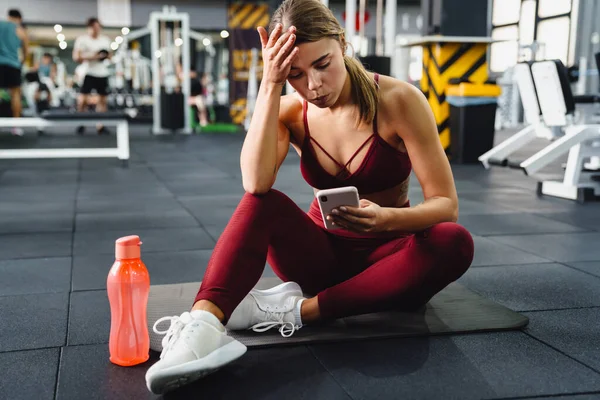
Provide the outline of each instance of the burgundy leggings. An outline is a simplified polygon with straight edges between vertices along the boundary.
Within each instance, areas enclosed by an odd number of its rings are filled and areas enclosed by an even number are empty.
[[[341,236],[318,225],[288,197],[275,189],[263,195],[245,194],[215,247],[195,302],[204,299],[211,301],[223,311],[226,323],[235,308],[261,278],[267,260],[279,279],[297,282],[306,294],[317,295],[320,313],[324,320],[388,310],[415,310],[429,301],[433,296],[462,275],[470,267],[474,252],[473,240],[468,231],[456,223],[440,223],[419,233],[393,238],[362,238]]]

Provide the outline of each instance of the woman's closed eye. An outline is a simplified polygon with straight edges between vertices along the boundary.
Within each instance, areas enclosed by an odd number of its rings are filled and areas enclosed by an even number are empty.
[[[319,70],[325,70],[330,64],[330,62],[315,67]],[[288,75],[288,79],[296,79],[300,77],[301,77],[302,73],[296,73],[298,74]]]

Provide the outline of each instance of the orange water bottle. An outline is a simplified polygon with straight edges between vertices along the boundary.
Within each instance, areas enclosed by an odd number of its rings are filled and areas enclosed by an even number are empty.
[[[141,259],[140,238],[136,235],[119,238],[116,242],[116,259],[109,273],[107,280],[107,289],[111,312],[111,325],[109,341],[110,362],[122,366],[133,366],[147,361],[149,357],[149,337],[147,325],[147,314],[146,310],[150,286],[150,280],[148,271]]]

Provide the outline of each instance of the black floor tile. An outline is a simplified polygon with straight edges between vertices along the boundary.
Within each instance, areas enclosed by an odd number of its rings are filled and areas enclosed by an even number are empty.
[[[521,213],[482,215],[461,215],[458,222],[471,232],[479,236],[494,235],[529,234],[542,233],[566,233],[587,231],[587,229],[540,217],[533,214]]]
[[[71,257],[64,258],[44,258],[0,261],[0,296],[21,295],[25,294],[69,292],[71,279]]]
[[[82,183],[77,194],[77,201],[92,199],[112,199],[116,201],[122,197],[128,199],[134,198],[144,202],[146,198],[162,197],[173,197],[173,195],[164,185],[155,183],[118,184],[88,184]]]
[[[469,216],[473,214],[481,215],[482,214],[497,214],[514,213],[514,211],[510,208],[500,206],[496,204],[489,204],[484,202],[466,199],[459,196],[459,217],[461,220],[463,216]],[[421,194],[421,199],[415,202],[411,197],[411,204],[416,205],[423,201]]]
[[[472,180],[462,179],[455,179],[455,186],[459,194],[472,192],[479,193],[486,188],[477,182]]]
[[[99,170],[82,170],[80,174],[80,180],[82,185],[95,184],[112,184],[116,185],[123,184],[157,184],[159,181],[154,173],[148,167],[130,166],[129,168],[111,167],[106,167]]]
[[[181,209],[170,211],[140,213],[142,212],[104,213],[78,213],[76,216],[76,231],[119,231],[128,230],[133,232],[144,229],[199,227],[198,221],[186,211]]]
[[[332,376],[349,394],[352,398],[469,399],[495,398],[557,394],[600,390],[600,375],[522,333],[516,332],[502,333],[463,335],[459,336],[369,341],[311,346],[315,355]]]
[[[59,348],[46,349],[0,353],[0,370],[2,370],[2,374],[0,374],[0,397],[12,400],[54,400],[54,396],[59,358]]]
[[[68,346],[88,344],[108,343],[109,338],[111,318],[110,307],[106,290],[91,291],[75,292],[71,294],[68,335],[67,342]]]
[[[113,364],[109,360],[109,352],[107,343],[99,345],[66,347],[63,351],[60,366],[56,400],[82,399],[91,400],[99,399],[106,400],[129,400],[158,399],[162,397],[150,393],[145,385],[145,372],[149,366],[149,362],[133,367],[123,367]]]
[[[549,219],[562,222],[596,231],[600,230],[600,208],[596,207],[580,207],[582,208],[568,212],[540,213],[540,215]]]
[[[44,202],[58,203],[59,202],[74,203],[77,186],[74,182],[74,184],[37,186],[11,187],[3,187],[0,191],[0,203],[11,202],[31,202],[35,203]]]
[[[576,394],[560,396],[544,397],[534,397],[536,398],[528,397],[520,397],[520,399],[525,400],[554,400],[600,400],[600,392],[596,393],[586,394]]]
[[[180,180],[165,182],[165,184],[171,192],[178,197],[183,196],[204,196],[202,195],[212,196],[216,194],[221,195],[225,194],[242,196],[245,192],[243,188],[241,180],[230,179],[203,179],[196,182],[191,182],[184,180]]]
[[[524,313],[529,317],[530,321],[526,329],[527,333],[600,372],[600,355],[597,344],[600,333],[600,308],[589,308],[585,309],[564,310],[549,312],[538,312]]]
[[[141,199],[121,198],[116,202],[114,198],[92,199],[80,199],[75,206],[78,213],[154,213],[158,215],[166,211],[176,211],[183,210],[182,205],[174,198],[162,197],[150,198],[140,201]]]
[[[73,213],[75,208],[75,203],[74,198],[67,201],[53,201],[51,202],[43,196],[38,196],[37,198],[33,198],[26,200],[15,200],[11,201],[5,200],[0,200],[0,215],[13,215],[19,213]]]
[[[195,398],[200,392],[204,398],[230,400],[244,399],[253,400],[275,400],[279,399],[302,400],[323,399],[342,400],[349,400],[357,397],[351,397],[343,390],[329,373],[314,357],[306,347],[294,347],[250,350],[242,357],[235,362],[218,371],[172,393],[169,399],[182,399]]]
[[[102,231],[95,232],[89,231],[82,232],[76,231],[74,235],[74,246],[73,251],[74,255],[80,255],[84,256],[98,254],[109,254],[114,255],[115,247],[115,242],[118,238],[129,235],[138,235],[142,242],[142,255],[151,252],[171,251],[212,249],[214,245],[214,240],[201,228],[165,228],[163,229],[151,229]]]
[[[213,250],[196,250],[194,251],[186,251],[143,253],[142,259],[149,272],[152,285],[176,283],[192,282],[201,280]],[[89,256],[75,256],[73,268],[73,282],[72,286],[74,291],[105,289],[107,276],[114,261],[114,255],[110,254]]]
[[[200,392],[203,398],[234,399],[313,399],[340,399],[349,400],[350,398],[336,383],[314,358],[305,347],[251,350],[238,360],[196,382],[164,396],[169,399],[180,399],[195,398]],[[131,399],[158,398],[147,390],[145,383],[145,371],[156,361],[154,357],[144,364],[132,367],[122,367],[114,365],[109,362],[108,344],[73,346],[65,348],[61,362],[57,399],[67,399],[84,397],[91,399]]]
[[[593,261],[589,262],[574,262],[566,263],[564,264],[569,266],[596,276],[600,277],[600,261]]]
[[[0,259],[36,258],[70,256],[71,252],[72,233],[32,233],[30,234],[24,234],[4,235],[0,236]]]
[[[531,253],[536,254],[551,260],[560,262],[579,261],[595,261],[600,260],[600,233],[572,233],[567,235],[562,234],[531,235],[494,237],[494,240],[518,249],[522,249]]]
[[[20,159],[18,160],[11,160],[12,164],[10,169],[20,169],[35,170],[69,170],[76,171],[78,167],[79,163],[79,159]]]
[[[214,225],[209,225],[205,224],[204,227],[210,236],[216,241],[218,241],[224,230],[227,224],[225,222],[221,222],[221,223]]]
[[[185,208],[191,213],[198,218],[204,219],[203,224],[210,221],[211,218],[220,220],[225,219],[229,219],[242,199],[242,195],[234,194],[233,195],[185,196],[178,197],[178,199]]]
[[[46,171],[19,169],[12,169],[3,173],[0,177],[0,184],[3,188],[12,187],[37,186],[41,186],[43,187],[57,185],[69,185],[77,183],[78,170],[74,169],[70,170]]]
[[[549,261],[549,260],[533,254],[513,248],[497,242],[495,237],[492,239],[473,235],[475,253],[472,266],[507,265],[510,264],[520,264],[541,263]]]
[[[529,264],[527,265],[511,265],[469,269],[458,281],[462,284],[488,298],[516,311],[560,309],[578,307],[600,306],[600,279],[587,274],[559,264]]]
[[[107,168],[121,168],[125,169],[133,167],[142,167],[146,166],[147,162],[143,157],[136,153],[135,149],[131,150],[130,148],[130,158],[128,161],[128,166],[125,168],[120,160],[111,158],[107,159],[82,159],[80,163],[80,167],[82,171],[93,170],[103,170]]]
[[[478,201],[514,209],[515,211],[541,213],[548,212],[557,212],[575,210],[579,208],[579,204],[569,200],[545,197],[537,197],[535,192],[522,191],[521,193],[500,191],[480,190],[482,191],[465,193],[461,194],[461,198]]]
[[[216,225],[226,225],[231,218],[235,210],[235,208],[230,207],[216,206],[211,207],[199,207],[189,208],[190,212],[194,215],[203,226]]]
[[[0,234],[13,233],[61,232],[72,232],[73,228],[74,213],[70,212],[37,213],[32,211],[25,213],[26,212],[17,213],[15,212],[10,215],[4,213],[0,213]]]
[[[38,294],[0,297],[0,339],[0,351],[24,350],[51,347],[57,347],[65,345],[66,338],[68,293],[46,293]]]
[[[163,182],[179,181],[186,181],[192,184],[201,183],[203,179],[209,178],[210,179],[229,179],[233,178],[230,174],[207,164],[200,164],[191,169],[187,167],[183,168],[180,166],[153,166],[151,169],[154,174]]]

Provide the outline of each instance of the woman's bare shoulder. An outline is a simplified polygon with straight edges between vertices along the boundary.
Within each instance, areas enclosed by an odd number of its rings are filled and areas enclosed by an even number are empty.
[[[280,121],[289,126],[290,125],[295,123],[302,118],[302,109],[303,103],[301,98],[297,93],[294,93],[281,96],[280,104],[279,117]]]
[[[407,82],[391,77],[382,75],[379,80],[380,86],[380,101],[385,108],[393,109],[393,114],[397,116],[399,111],[404,111],[416,102],[420,102],[425,95],[415,86]]]

